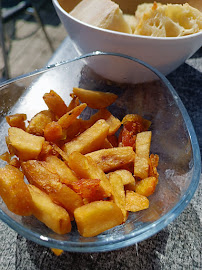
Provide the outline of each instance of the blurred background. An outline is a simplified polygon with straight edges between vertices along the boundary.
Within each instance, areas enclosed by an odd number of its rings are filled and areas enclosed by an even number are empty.
[[[51,0],[0,0],[0,82],[8,78],[12,78],[34,70],[43,67],[47,62],[66,36],[67,34],[58,17],[55,11]]]

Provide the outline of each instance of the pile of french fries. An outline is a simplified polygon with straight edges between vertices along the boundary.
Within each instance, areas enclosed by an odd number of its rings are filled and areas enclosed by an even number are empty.
[[[48,109],[39,112],[28,122],[26,114],[17,114],[5,116],[9,126],[6,140],[8,151],[1,155],[1,159],[7,162],[5,167],[0,169],[0,195],[10,211],[18,215],[26,216],[33,215],[56,233],[65,234],[71,232],[71,221],[75,220],[79,233],[84,237],[93,237],[109,229],[125,222],[128,217],[128,213],[143,210],[149,207],[148,196],[154,193],[158,180],[158,155],[150,154],[150,147],[152,134],[149,130],[151,122],[135,114],[129,114],[120,120],[112,115],[107,108],[119,97],[113,93],[88,90],[80,88],[73,88],[73,93],[70,94],[71,102],[67,106],[61,97],[53,90],[43,96]],[[87,120],[84,120],[79,116],[87,106],[98,111]]]

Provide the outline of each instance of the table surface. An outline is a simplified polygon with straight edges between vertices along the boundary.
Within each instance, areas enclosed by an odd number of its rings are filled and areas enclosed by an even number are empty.
[[[119,250],[102,253],[80,253],[64,252],[61,256],[57,257],[47,248],[36,244],[19,235],[11,229],[5,223],[0,222],[0,269],[5,270],[20,269],[18,270],[33,269],[48,270],[55,269],[60,270],[74,268],[74,270],[81,269],[120,269],[143,269],[147,270],[154,269],[169,269],[173,270],[188,269],[202,269],[202,233],[202,175],[199,186],[189,205],[177,219],[157,234],[150,238],[136,245]],[[175,71],[167,76],[167,77],[178,93],[189,114],[195,129],[198,139],[201,153],[202,155],[202,124],[201,126],[202,115],[202,48]],[[50,59],[49,64],[76,57],[78,54],[74,48],[68,36]]]

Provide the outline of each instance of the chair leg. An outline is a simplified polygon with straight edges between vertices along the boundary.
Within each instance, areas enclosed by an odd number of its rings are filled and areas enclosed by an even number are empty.
[[[4,25],[2,21],[2,17],[1,10],[0,11],[0,37],[2,50],[4,62],[4,72],[3,76],[7,79],[9,79],[9,64],[8,53],[6,48],[5,31]]]
[[[36,20],[39,24],[42,29],[42,30],[47,41],[52,52],[54,52],[54,48],[53,47],[50,39],[46,31],[40,15],[38,11],[35,7],[30,8],[28,9],[33,9],[33,12],[32,12],[34,15],[36,19]]]

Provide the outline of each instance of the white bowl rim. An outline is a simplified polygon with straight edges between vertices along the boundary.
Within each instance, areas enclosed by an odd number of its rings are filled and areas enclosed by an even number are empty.
[[[58,0],[52,0],[52,1],[57,8],[65,15],[67,16],[74,21],[85,26],[85,27],[94,29],[99,31],[109,33],[118,36],[123,36],[131,38],[146,39],[152,40],[171,41],[184,40],[189,39],[193,37],[202,36],[202,30],[196,33],[184,36],[176,37],[157,37],[140,35],[134,34],[130,34],[116,31],[100,28],[89,24],[81,21],[77,19],[64,10],[59,3]]]

